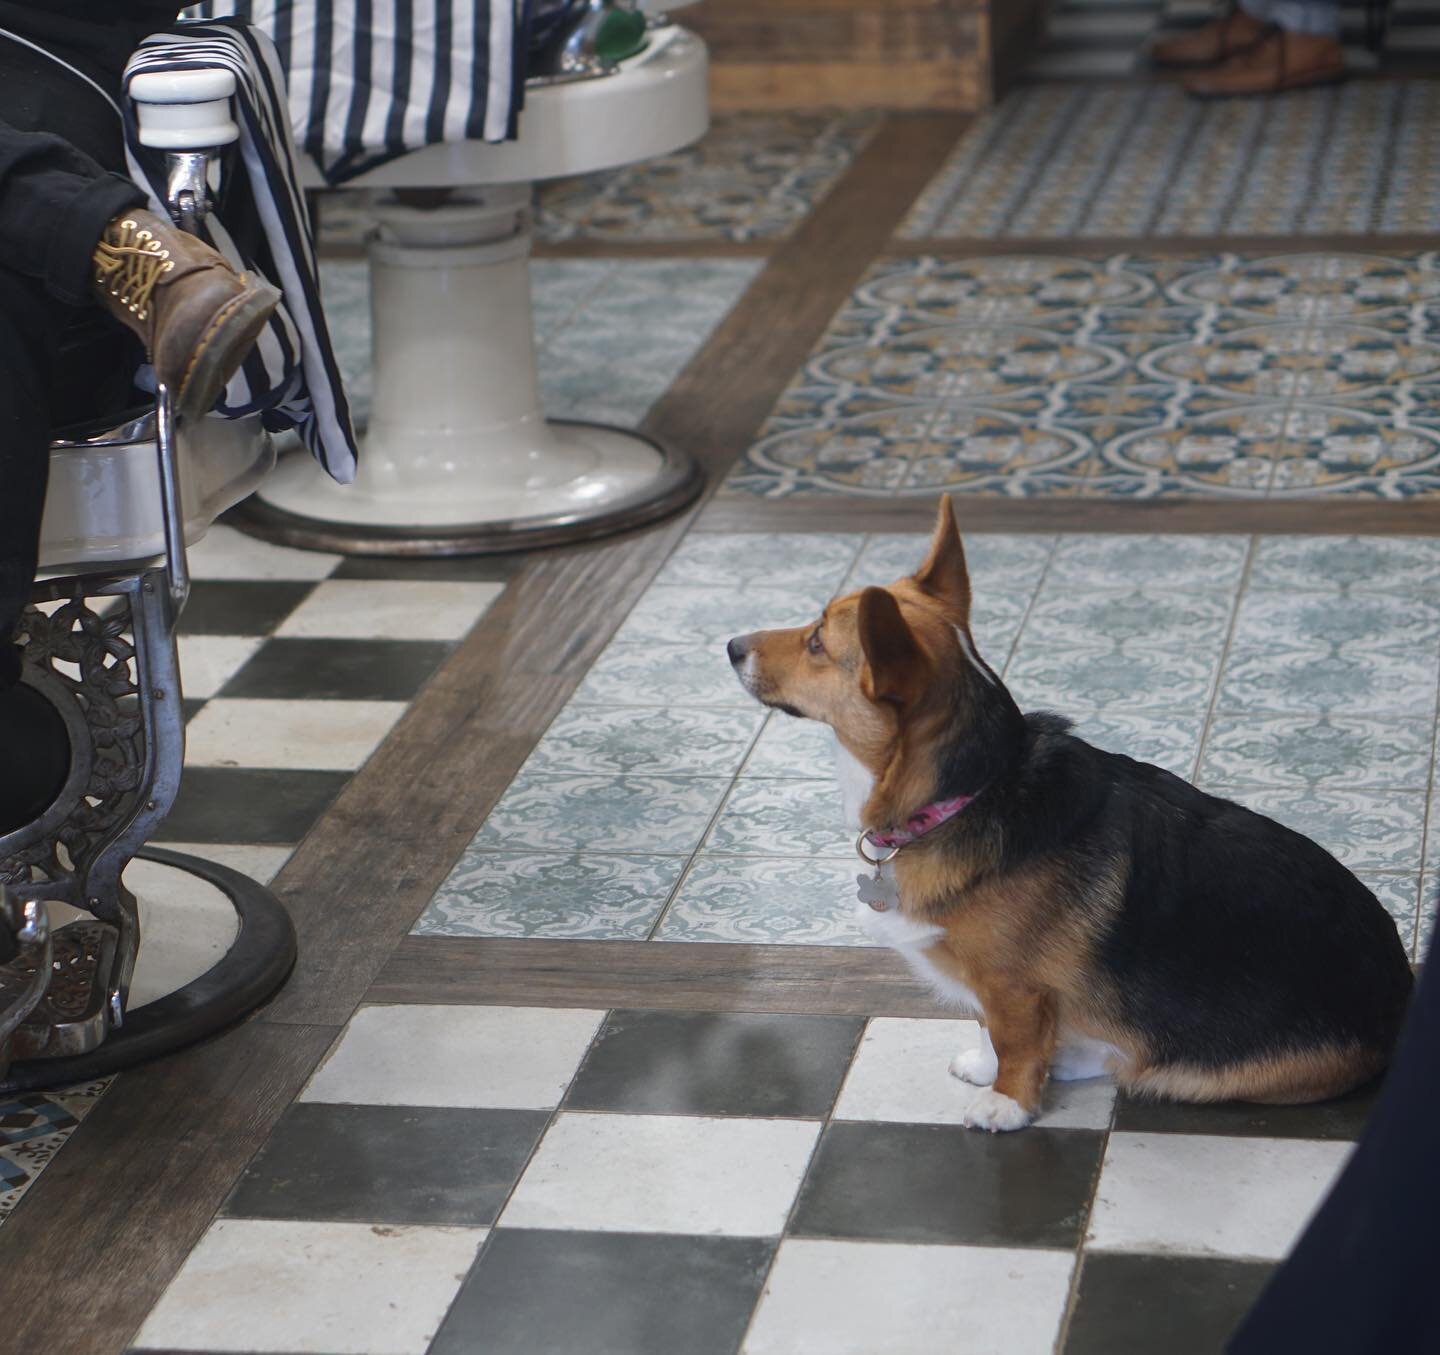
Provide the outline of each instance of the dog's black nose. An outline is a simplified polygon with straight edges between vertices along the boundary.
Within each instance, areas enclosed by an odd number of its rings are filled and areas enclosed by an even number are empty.
[[[733,666],[738,666],[744,659],[748,652],[748,648],[745,637],[734,637],[727,643],[727,654]]]

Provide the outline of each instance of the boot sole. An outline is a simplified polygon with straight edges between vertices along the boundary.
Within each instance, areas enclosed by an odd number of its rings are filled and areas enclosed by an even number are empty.
[[[1280,94],[1344,83],[1349,71],[1341,70],[1282,80],[1266,88],[1242,91],[1215,91],[1186,88],[1186,93],[1193,98],[1206,101],[1227,99],[1266,98]]]
[[[208,413],[261,334],[280,301],[280,292],[267,284],[255,284],[218,312],[195,354],[177,396],[177,413],[184,419],[201,417]]]

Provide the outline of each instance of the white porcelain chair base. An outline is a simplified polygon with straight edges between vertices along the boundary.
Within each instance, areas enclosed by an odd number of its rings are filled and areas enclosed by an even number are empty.
[[[392,198],[369,202],[378,230],[369,247],[374,385],[371,415],[354,485],[337,486],[299,456],[283,462],[242,512],[239,524],[263,538],[291,545],[358,554],[461,554],[502,552],[621,531],[671,513],[698,494],[703,479],[691,461],[621,429],[546,421],[540,408],[529,284],[532,184],[538,179],[585,172],[668,153],[697,139],[708,126],[705,44],[682,28],[657,29],[649,49],[606,78],[528,89],[520,139],[500,146],[466,141],[436,145],[400,158],[354,181],[355,188],[398,191],[452,187],[445,204],[420,208]]]
[[[302,456],[284,461],[245,511],[243,523],[258,534],[283,543],[363,554],[488,553],[587,537],[634,526],[672,511],[699,491],[697,470],[637,434],[595,425],[546,421],[540,407],[528,272],[530,237],[530,185],[501,185],[475,190],[434,209],[383,201],[372,206],[378,229],[370,247],[374,387],[371,418],[354,484],[338,486]]]

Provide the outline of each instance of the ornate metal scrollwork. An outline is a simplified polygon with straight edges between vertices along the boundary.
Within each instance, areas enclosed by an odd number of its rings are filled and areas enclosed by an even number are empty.
[[[35,1022],[53,1006],[51,1035],[42,1043],[38,1029],[31,1034],[32,1054],[69,1054],[100,1042],[108,1025],[121,1023],[139,939],[137,903],[120,878],[126,865],[167,814],[177,794],[184,746],[177,656],[167,613],[165,571],[151,570],[139,575],[58,579],[38,584],[17,631],[24,656],[22,681],[43,696],[63,718],[70,742],[70,774],[49,807],[33,822],[0,837],[0,880],[21,898],[67,903],[114,929],[114,944],[104,945],[94,923],[76,922],[56,933],[56,969],[51,982],[70,993],[68,1000],[36,1010]],[[110,971],[100,976],[94,1002],[77,1006],[74,991],[81,960]]]

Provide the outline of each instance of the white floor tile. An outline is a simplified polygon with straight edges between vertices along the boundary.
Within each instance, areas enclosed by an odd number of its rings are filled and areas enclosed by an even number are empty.
[[[1091,1245],[1097,1249],[1274,1258],[1283,1256],[1325,1193],[1352,1148],[1348,1143],[1190,1135],[1114,1133],[1110,1138],[1091,1221]]]
[[[320,584],[283,622],[276,633],[283,637],[417,640],[459,640],[502,591],[502,583],[485,582],[405,580],[329,580]]]
[[[504,1226],[715,1235],[778,1236],[782,1231],[821,1128],[815,1122],[753,1119],[713,1119],[669,1116],[570,1114],[561,1114],[544,1137],[500,1221]]]
[[[222,698],[209,702],[187,726],[186,764],[197,766],[350,771],[360,767],[405,712],[406,703],[374,701],[230,699]]]
[[[596,1010],[410,1005],[365,1007],[353,1017],[340,1041],[302,1094],[300,1100],[364,1104],[512,1108],[551,1108],[558,1104],[605,1014]]]
[[[1048,1355],[1054,1347],[1066,1302],[1073,1259],[1068,1253],[1034,1250],[862,1243],[791,1239],[783,1243],[742,1351],[744,1355],[970,1355]]]
[[[266,641],[264,636],[186,635],[177,637],[182,693],[185,698],[208,698],[214,696]]]
[[[138,896],[141,939],[128,1002],[135,1009],[173,992],[208,972],[229,950],[238,931],[238,918],[228,896],[215,886],[186,871],[139,858],[125,867],[124,882]]]
[[[959,1080],[948,1071],[955,1054],[980,1045],[980,1027],[974,1020],[874,1018],[869,1024],[833,1114],[836,1119],[951,1124],[959,1124],[978,1089]],[[1102,1129],[1109,1127],[1115,1095],[1114,1085],[1104,1078],[1091,1081],[1047,1084],[1043,1112],[1036,1122],[1040,1127]]]
[[[293,853],[294,847],[241,844],[187,843],[165,842],[163,846],[165,850],[188,854],[232,868],[251,878],[261,885],[269,885]]]
[[[203,1351],[325,1352],[329,1355],[424,1355],[486,1234],[485,1229],[222,1219],[208,1229],[140,1330],[135,1346]]]
[[[283,580],[307,581],[322,579],[328,576],[343,558],[338,555],[298,550],[272,545],[247,536],[232,528],[214,525],[202,541],[188,549],[187,555],[192,576],[197,579]]]

